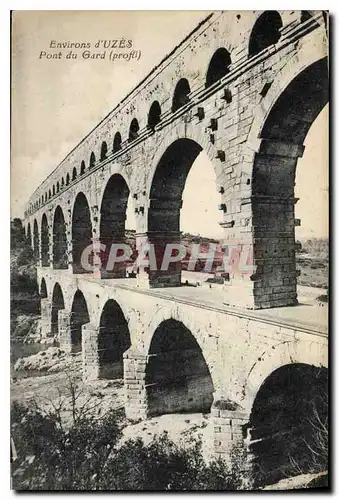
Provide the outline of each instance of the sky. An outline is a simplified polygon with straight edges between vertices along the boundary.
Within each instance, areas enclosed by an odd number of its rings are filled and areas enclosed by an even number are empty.
[[[33,191],[81,139],[168,53],[209,13],[201,11],[132,12],[76,11],[18,11],[13,14],[11,169],[11,217],[22,216],[26,202]],[[296,229],[297,237],[327,236],[328,176],[328,163],[327,130],[328,111],[326,107],[313,125],[306,139],[304,157],[298,162],[296,182],[296,196],[301,198],[296,207],[296,217],[302,219],[302,226]],[[189,173],[183,196],[183,207],[181,213],[181,231],[213,237],[222,237],[222,231],[218,223],[221,217],[217,207],[221,196],[216,192],[215,175],[211,164],[205,154],[201,153]],[[140,60],[120,61],[111,62],[107,60],[57,60],[39,56],[42,51],[48,53],[51,41],[94,43],[99,39],[121,39],[132,39],[134,49],[142,51]],[[130,204],[127,216],[127,228],[134,228],[135,223]]]

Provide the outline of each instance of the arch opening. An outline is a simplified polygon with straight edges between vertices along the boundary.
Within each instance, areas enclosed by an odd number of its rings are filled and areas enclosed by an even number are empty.
[[[135,117],[131,122],[129,130],[129,134],[128,138],[129,142],[131,142],[135,140],[138,136],[139,130],[139,124],[137,119]]]
[[[231,58],[229,52],[224,48],[219,48],[213,55],[209,65],[206,77],[206,81],[205,86],[207,88],[209,87],[219,80],[224,76],[229,73],[229,67],[231,64]]]
[[[42,266],[45,267],[49,266],[49,235],[48,224],[46,214],[43,214],[42,218],[41,227],[41,258]]]
[[[83,175],[85,172],[85,163],[83,159],[81,162],[80,171],[80,175]]]
[[[100,161],[102,161],[106,159],[107,155],[107,150],[108,150],[106,141],[103,141],[101,146],[100,157]]]
[[[53,223],[53,269],[67,269],[68,267],[67,238],[66,233],[66,226],[64,218],[63,212],[60,206],[58,205],[55,211]]]
[[[82,343],[82,326],[90,321],[87,305],[86,301],[83,294],[80,290],[77,290],[74,296],[72,305],[71,314],[71,340],[72,348],[73,352],[81,351]]]
[[[271,300],[261,304],[260,297],[256,297],[256,307],[272,307],[297,304],[297,278],[295,252],[295,205],[298,200],[295,197],[295,177],[298,160],[303,154],[305,138],[312,124],[328,101],[328,74],[326,58],[312,64],[296,76],[279,97],[268,114],[260,134],[262,140],[259,152],[255,156],[252,178],[252,193],[255,197],[252,203],[252,218],[254,230],[254,264],[256,264],[257,252],[262,255],[255,281],[261,282],[261,287],[269,289],[272,279],[281,290],[276,298],[272,291],[266,291]],[[275,241],[274,245],[268,245],[267,241]],[[261,223],[265,219],[265,226]]]
[[[255,56],[268,47],[277,43],[281,35],[280,31],[283,25],[282,20],[280,14],[276,11],[267,11],[261,14],[255,23],[250,36],[249,47],[249,57]]]
[[[174,112],[189,102],[189,97],[188,97],[190,93],[191,92],[189,83],[187,79],[183,78],[178,81],[178,82],[175,88],[173,96],[172,105],[172,112]]]
[[[148,212],[148,236],[150,243],[154,244],[156,260],[156,270],[151,269],[147,270],[150,286],[155,287],[181,286],[181,273],[182,261],[170,262],[166,269],[161,270],[164,253],[168,244],[179,244],[181,240],[180,227],[180,213],[182,205],[182,196],[188,174],[194,162],[202,150],[201,145],[190,139],[178,139],[168,147],[158,163],[153,179],[150,191],[150,206]]]
[[[126,269],[128,262],[115,263],[114,269],[108,269],[107,266],[112,244],[122,244],[126,243],[126,228],[127,206],[130,193],[127,183],[120,174],[115,174],[111,176],[106,185],[102,199],[100,213],[100,243],[106,246],[105,250],[101,252],[101,267],[102,276],[111,277],[122,278],[126,277]]]
[[[92,227],[90,211],[86,196],[81,191],[75,199],[72,216],[72,251],[73,273],[76,274],[91,273],[92,271],[84,267],[81,261],[84,252],[89,246],[88,259],[84,256],[84,260],[88,261],[89,265],[93,265],[92,236]]]
[[[154,130],[155,126],[161,121],[161,109],[160,105],[158,101],[154,101],[151,106],[149,111],[147,124],[149,129]]]
[[[26,235],[27,241],[31,249],[32,245],[32,238],[31,229],[31,225],[29,222],[27,226],[27,231]]]
[[[33,230],[33,254],[36,261],[40,260],[39,259],[39,233],[37,221],[38,220],[34,219]]]
[[[44,278],[42,278],[40,288],[40,298],[43,299],[48,297],[46,282]]]
[[[113,153],[117,152],[117,151],[121,150],[122,145],[121,147],[122,140],[120,132],[117,132],[114,137],[113,146]]]
[[[252,456],[253,472],[257,485],[272,484],[284,478],[304,473],[327,470],[328,452],[327,448],[328,418],[328,380],[327,369],[301,363],[282,366],[269,375],[260,388],[254,401],[249,422],[251,439],[249,450]]]
[[[72,181],[74,181],[77,177],[77,172],[76,167],[74,167],[72,173]]]
[[[66,186],[68,186],[70,182],[70,177],[69,173],[67,173],[66,178]]]
[[[119,378],[123,378],[123,353],[130,348],[131,344],[129,329],[128,324],[122,310],[116,301],[112,300],[108,300],[103,309],[100,320],[100,328],[98,338],[99,370],[99,378],[115,379]]]
[[[209,413],[212,405],[214,388],[210,372],[200,347],[189,329],[182,323],[173,319],[169,319],[162,322],[155,331],[150,345],[148,361],[146,367],[146,387],[148,406],[147,412],[149,416],[173,413],[192,413],[196,412]]]
[[[57,193],[59,193],[60,189],[60,184],[58,180],[57,185]]]
[[[56,283],[53,290],[52,300],[51,317],[51,336],[55,338],[59,338],[59,328],[58,315],[59,311],[65,308],[63,295],[62,290],[59,284],[60,283]]]

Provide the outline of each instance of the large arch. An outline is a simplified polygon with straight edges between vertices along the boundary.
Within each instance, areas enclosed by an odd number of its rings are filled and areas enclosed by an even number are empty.
[[[282,366],[275,370],[265,379],[256,395],[251,411],[249,425],[251,438],[249,451],[251,455],[252,471],[257,486],[276,482],[283,478],[303,473],[327,470],[327,454],[328,390],[327,369],[303,363],[295,363]]]
[[[311,64],[294,77],[279,96],[268,112],[260,132],[261,143],[254,159],[252,178],[252,218],[254,239],[253,252],[256,271],[254,278],[254,287],[261,289],[260,295],[267,298],[262,300],[255,294],[255,307],[270,307],[280,305],[293,305],[297,303],[296,283],[297,277],[295,255],[295,206],[296,200],[294,194],[295,176],[298,159],[303,153],[303,143],[312,124],[328,101],[328,76],[327,59],[323,58]],[[273,293],[272,286],[277,289]]]
[[[35,260],[38,261],[39,259],[39,235],[38,224],[36,219],[34,219],[33,230],[33,252]]]
[[[175,244],[180,243],[180,212],[182,204],[182,195],[188,174],[194,162],[203,148],[194,140],[186,138],[176,140],[170,144],[158,162],[152,181],[149,197],[150,201],[148,213],[148,236],[150,243],[154,243],[156,258],[157,270],[149,269],[148,272],[150,287],[181,286],[181,261],[170,263],[167,269],[161,270],[162,261],[167,244]]]
[[[216,50],[212,57],[207,71],[205,87],[207,88],[209,87],[219,80],[229,72],[229,67],[231,64],[231,58],[229,52],[223,47]]]
[[[214,388],[210,372],[200,347],[189,329],[181,322],[174,319],[167,319],[160,323],[153,335],[150,345],[147,360],[145,381],[148,406],[147,412],[148,416],[168,413],[209,412],[213,401],[213,394]]]
[[[98,340],[99,368],[99,378],[109,378],[107,379],[123,378],[123,353],[131,347],[130,334],[127,321],[119,304],[110,298],[106,303],[101,314],[100,321]]]
[[[27,226],[26,238],[28,243],[31,248],[32,246],[32,238],[31,229],[31,225],[29,222]]]
[[[101,267],[102,275],[108,277],[126,277],[126,267],[125,263],[115,264],[114,269],[107,269],[107,265],[110,252],[112,245],[125,243],[125,228],[127,204],[130,193],[129,188],[124,178],[119,174],[113,174],[109,179],[105,187],[102,198],[100,210],[100,243],[105,245],[105,249],[101,254]]]
[[[276,11],[266,11],[260,15],[255,24],[253,28],[250,36],[248,53],[250,58],[260,53],[261,51],[270,46],[277,43],[281,35],[280,31],[283,25],[282,20],[280,14]]]
[[[58,315],[59,311],[65,308],[64,298],[61,287],[60,287],[59,283],[55,283],[53,290],[52,298],[51,317],[51,336],[57,338],[59,335],[59,330]]]
[[[74,296],[72,305],[71,314],[71,342],[73,351],[77,351],[81,350],[82,342],[82,326],[90,321],[88,309],[87,304],[85,298],[83,294],[80,290],[77,290]]]
[[[92,270],[86,269],[81,262],[81,258],[85,249],[92,246],[92,236],[93,238],[90,210],[86,196],[81,192],[79,192],[75,200],[72,213],[72,251],[73,273],[87,273],[92,272]],[[91,264],[91,252],[89,252],[89,258],[84,259]]]
[[[55,209],[53,224],[53,265],[54,269],[67,269],[68,267],[67,238],[66,233],[66,227],[63,212],[59,204]]]
[[[49,232],[47,218],[46,214],[43,214],[41,224],[41,262],[43,267],[48,267],[49,265]]]

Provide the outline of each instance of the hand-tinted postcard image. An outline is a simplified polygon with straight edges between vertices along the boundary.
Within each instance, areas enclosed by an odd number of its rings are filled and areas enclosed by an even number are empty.
[[[179,491],[296,490],[328,487],[328,300],[329,236],[328,213],[329,17],[327,11],[12,11],[11,22],[11,482],[12,490],[87,491]]]

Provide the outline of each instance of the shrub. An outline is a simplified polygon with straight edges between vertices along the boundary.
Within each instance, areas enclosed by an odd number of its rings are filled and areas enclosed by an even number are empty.
[[[143,490],[157,491],[176,490],[234,490],[243,488],[241,471],[239,465],[241,461],[233,459],[229,465],[220,460],[206,464],[202,455],[200,442],[194,442],[186,449],[173,443],[165,434],[155,438],[146,446],[140,438],[119,443],[122,433],[122,414],[113,411],[100,418],[95,418],[87,413],[74,419],[70,427],[65,428],[57,407],[53,412],[45,413],[36,408],[30,409],[14,403],[12,410],[12,435],[16,448],[18,457],[12,465],[13,488],[17,490]]]

